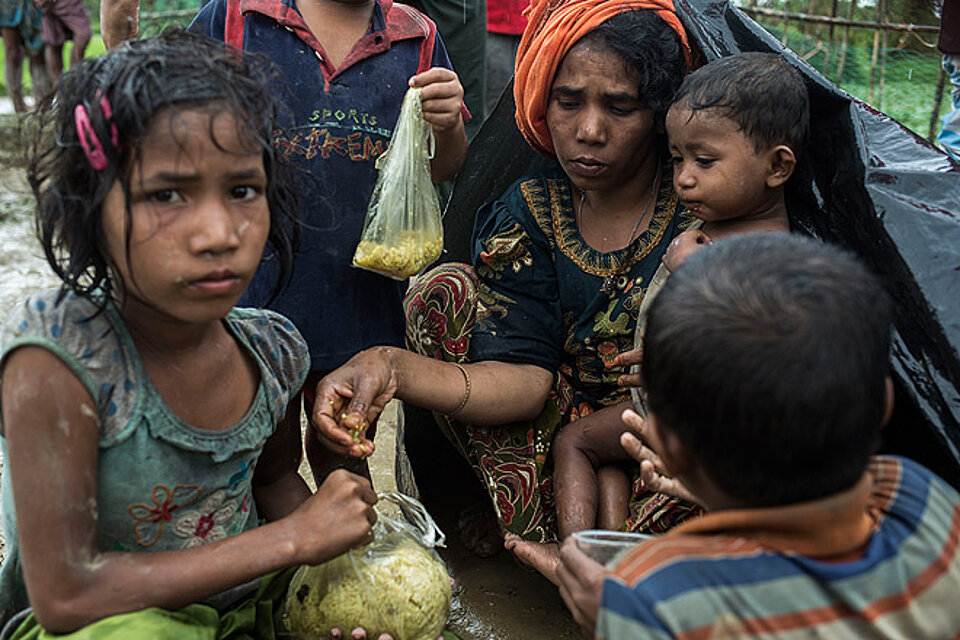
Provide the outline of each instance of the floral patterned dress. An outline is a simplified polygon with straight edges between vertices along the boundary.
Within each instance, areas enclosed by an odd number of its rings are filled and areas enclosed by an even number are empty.
[[[146,373],[137,348],[113,303],[99,313],[93,303],[71,293],[62,298],[56,290],[37,293],[14,309],[0,333],[0,355],[5,356],[22,345],[44,348],[58,357],[74,372],[94,400],[100,426],[97,467],[97,529],[99,550],[144,552],[185,549],[230,537],[259,525],[251,480],[263,446],[285,412],[289,397],[299,389],[310,365],[307,347],[294,325],[284,317],[268,310],[234,309],[222,320],[227,329],[257,366],[260,380],[252,405],[239,423],[219,431],[199,429],[182,421],[168,406]],[[0,568],[0,619],[28,606],[22,570],[9,468],[5,466],[0,484],[6,557]],[[0,436],[0,445],[6,458],[6,440]]]
[[[666,164],[651,224],[627,248],[605,253],[592,249],[580,236],[568,180],[560,168],[520,179],[502,197],[480,209],[474,228],[474,265],[444,264],[421,278],[405,299],[408,347],[426,355],[453,362],[492,360],[535,365],[557,373],[554,391],[537,421],[487,427],[464,424],[438,415],[442,430],[467,459],[489,491],[503,529],[541,543],[556,539],[550,445],[561,427],[596,410],[629,399],[629,391],[616,385],[625,368],[612,365],[617,353],[633,348],[638,308],[670,241],[695,220],[678,202],[672,188],[672,169]],[[637,475],[627,529],[661,533],[692,513],[695,507],[645,490]]]

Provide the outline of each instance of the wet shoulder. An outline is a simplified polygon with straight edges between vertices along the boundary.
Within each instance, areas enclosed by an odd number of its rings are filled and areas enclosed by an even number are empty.
[[[94,385],[95,371],[107,363],[119,361],[120,357],[118,353],[122,348],[122,339],[108,310],[83,297],[56,289],[38,291],[12,309],[0,333],[0,352],[3,358],[19,347],[30,345],[47,349],[60,358],[80,378],[95,399],[98,390]]]
[[[34,294],[12,310],[0,334],[0,353],[4,358],[15,349],[25,346],[33,346],[46,349],[61,360],[78,378],[95,402],[101,422],[101,438],[108,438],[124,429],[136,409],[141,368],[131,341],[112,305],[101,306],[90,299],[57,290],[46,290]]]

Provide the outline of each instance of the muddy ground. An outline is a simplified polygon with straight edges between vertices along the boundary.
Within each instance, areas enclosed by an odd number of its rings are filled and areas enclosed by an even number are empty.
[[[448,547],[439,551],[457,583],[455,600],[450,627],[465,640],[537,640],[542,639],[571,640],[580,636],[555,588],[537,574],[520,567],[506,551],[486,560],[476,557],[459,542],[456,525],[460,508],[480,495],[477,482],[457,459],[428,436],[430,450],[414,457],[417,469],[416,476],[428,507],[448,536]],[[12,146],[12,118],[0,114],[0,318],[5,318],[11,307],[33,290],[57,284],[42,257],[33,233],[31,218],[32,202],[22,168],[12,166],[16,150]],[[377,452],[371,462],[373,481],[377,491],[396,488],[395,474],[396,434],[398,414],[397,405],[392,403],[380,424],[377,437]],[[422,432],[432,426],[422,420],[406,427]],[[3,538],[0,534],[0,559],[3,555]]]

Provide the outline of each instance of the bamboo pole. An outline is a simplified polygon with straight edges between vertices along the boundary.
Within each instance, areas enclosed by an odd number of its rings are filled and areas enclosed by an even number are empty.
[[[832,59],[835,47],[834,39],[835,31],[835,24],[831,22],[828,28],[828,42],[824,65],[825,75],[828,70]],[[831,10],[830,19],[836,19],[838,8],[839,0],[833,0],[831,6]]]
[[[789,19],[790,9],[789,0],[786,0],[785,3],[786,10],[784,13],[782,23],[782,33],[781,42],[786,48],[787,44],[788,34]]]
[[[851,26],[849,23],[851,22],[857,5],[857,0],[850,0],[848,7],[847,20],[849,24],[845,24],[838,66],[834,81],[837,86],[841,86],[847,52]]]
[[[881,57],[879,73],[879,88],[876,105],[876,109],[881,109],[883,101],[885,84],[886,70],[886,66],[888,54],[888,31],[884,29],[882,33],[882,42]],[[877,10],[880,15],[880,22],[886,22],[888,6],[885,0],[878,0],[878,5],[883,8]]]
[[[877,13],[876,26],[874,29],[874,37],[870,71],[867,104],[874,104],[874,94],[877,66],[879,54],[880,40],[880,34],[881,30],[879,26],[882,8],[882,0],[877,0]]]
[[[857,2],[851,2],[848,18],[833,18],[826,16],[818,16],[779,10],[768,9],[761,7],[756,8],[745,6],[740,8],[743,12],[767,17],[798,20],[805,20],[813,23],[828,24],[833,24],[837,26],[844,26],[870,28],[878,26],[875,21],[852,20],[853,11],[857,6]],[[883,29],[890,31],[907,31],[911,32],[935,34],[939,32],[939,25],[920,25],[909,23],[889,23],[882,25]]]
[[[807,15],[816,15],[816,0],[808,0],[807,11]],[[811,23],[808,21],[803,21],[803,28],[802,32],[805,39],[809,35],[809,31]]]

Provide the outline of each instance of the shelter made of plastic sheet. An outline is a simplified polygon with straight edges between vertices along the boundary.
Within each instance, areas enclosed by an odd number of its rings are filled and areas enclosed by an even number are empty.
[[[746,51],[779,51],[803,74],[811,95],[812,135],[795,175],[788,184],[787,201],[794,228],[857,253],[880,277],[898,305],[890,363],[897,385],[897,408],[885,439],[884,450],[914,457],[960,488],[960,230],[960,168],[943,153],[889,117],[840,90],[730,3],[705,0],[675,0],[678,14],[704,61]],[[483,203],[498,196],[519,177],[549,162],[527,146],[516,127],[511,83],[471,146],[470,154],[457,180],[445,216],[446,253],[443,260],[469,261],[470,236],[476,211]]]

